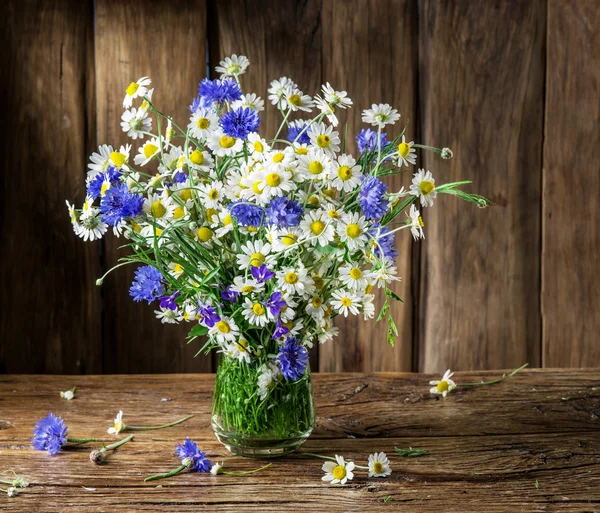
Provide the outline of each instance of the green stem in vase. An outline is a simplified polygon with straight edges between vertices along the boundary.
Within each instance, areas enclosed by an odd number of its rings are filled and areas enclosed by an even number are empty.
[[[173,422],[166,424],[158,426],[135,426],[125,425],[121,431],[134,430],[156,430],[171,427],[184,422],[195,416],[192,414]]]

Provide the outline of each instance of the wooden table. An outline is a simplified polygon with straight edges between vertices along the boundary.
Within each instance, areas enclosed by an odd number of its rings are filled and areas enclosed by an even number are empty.
[[[426,512],[510,512],[523,511],[600,512],[600,369],[579,370],[528,370],[498,385],[459,389],[445,399],[429,395],[428,382],[433,376],[417,374],[323,374],[315,376],[315,395],[318,409],[317,428],[302,450],[330,455],[341,454],[364,465],[370,452],[386,451],[394,472],[388,479],[369,479],[361,472],[347,486],[330,486],[322,482],[321,460],[296,455],[272,460],[272,468],[248,477],[187,473],[158,482],[144,483],[143,477],[177,467],[178,461],[173,453],[176,443],[188,436],[196,440],[212,461],[224,461],[226,470],[246,470],[260,466],[264,462],[232,456],[214,439],[209,423],[214,375],[90,376],[0,376],[0,471],[12,467],[33,484],[17,497],[0,496],[0,510],[7,513],[76,511],[81,513],[157,511],[168,512],[230,511],[283,512],[303,511]],[[161,424],[194,412],[195,417],[181,426],[136,434],[135,439],[111,455],[103,466],[92,465],[87,454],[99,443],[70,448],[53,457],[29,447],[34,422],[51,411],[67,420],[70,436],[100,438],[108,444],[116,439],[105,432],[119,408],[124,410],[126,424]],[[456,382],[469,382],[498,377],[502,372],[457,373]],[[426,449],[429,454],[416,458],[399,457],[393,447]],[[60,398],[58,392],[77,385],[77,397],[70,402]]]

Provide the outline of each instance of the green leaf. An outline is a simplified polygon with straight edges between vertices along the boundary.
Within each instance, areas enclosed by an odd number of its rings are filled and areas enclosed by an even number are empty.
[[[377,322],[381,321],[386,314],[389,309],[389,304],[386,300],[382,307],[380,312],[376,320]]]
[[[208,328],[199,324],[195,326],[190,330],[189,335],[191,337],[197,337],[205,335],[208,333]]]
[[[319,252],[323,253],[328,254],[334,253],[338,248],[335,246],[330,244],[325,246],[319,245],[317,245],[316,248]]]
[[[395,450],[397,454],[403,457],[418,457],[423,456],[429,454],[429,452],[425,450],[419,449],[414,449],[410,446],[409,449],[401,449],[395,446]]]
[[[385,291],[386,291],[386,295],[398,301],[403,302],[405,302],[399,296],[390,289],[386,288]]]

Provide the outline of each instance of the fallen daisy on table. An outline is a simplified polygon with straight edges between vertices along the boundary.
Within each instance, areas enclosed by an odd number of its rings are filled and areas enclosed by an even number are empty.
[[[4,484],[11,485],[6,489],[0,487],[0,492],[6,493],[8,497],[12,497],[18,495],[19,491],[19,488],[26,488],[30,484],[21,477],[13,470],[5,470],[7,471],[0,472],[0,476],[5,477],[9,477],[5,474],[9,473],[14,476],[11,480],[4,479],[0,479],[0,484]]]
[[[177,444],[176,453],[181,461],[181,465],[167,473],[157,474],[144,479],[145,482],[171,477],[176,475],[187,469],[193,472],[211,473],[214,476],[221,474],[240,476],[251,474],[267,468],[271,466],[271,463],[255,470],[234,472],[224,471],[222,463],[216,463],[212,465],[205,452],[201,451],[195,442],[188,438],[181,444]]]
[[[82,439],[78,438],[67,437],[67,427],[61,417],[56,417],[51,411],[47,416],[39,420],[34,427],[34,436],[31,440],[35,449],[47,451],[50,456],[54,455],[61,450],[66,443],[81,444],[96,441],[95,437]]]
[[[389,464],[389,461],[385,453],[382,452],[378,453],[377,452],[369,456],[369,465],[368,463],[369,471],[369,477],[386,477],[390,475],[392,471]]]
[[[333,484],[346,484],[347,481],[352,480],[354,476],[353,471],[355,467],[355,462],[346,462],[342,456],[335,455],[336,461],[328,461],[323,464],[322,468],[325,474],[322,478],[323,481],[327,481]]]
[[[173,422],[162,425],[156,426],[136,426],[126,425],[123,421],[123,412],[124,411],[120,410],[115,418],[113,427],[107,428],[107,433],[112,434],[118,434],[125,431],[142,430],[156,430],[174,426],[178,424],[182,423],[195,416],[192,414],[184,417],[180,419]]]
[[[76,387],[73,387],[72,389],[65,391],[61,391],[60,393],[60,397],[65,399],[68,400],[72,400],[75,396]]]
[[[436,395],[441,395],[444,397],[459,386],[474,386],[472,387],[491,385],[497,384],[507,380],[528,366],[528,363],[525,364],[499,379],[485,382],[483,381],[476,383],[456,383],[450,378],[455,374],[448,369],[444,374],[441,380],[430,381],[429,384],[434,386],[430,389],[430,393]]]
[[[298,454],[306,456],[311,456],[328,460],[322,465],[322,469],[325,474],[322,478],[323,481],[327,481],[331,484],[344,484],[354,478],[354,469],[368,470],[368,477],[388,477],[392,472],[389,460],[384,452],[370,454],[368,461],[368,466],[357,465],[351,461],[345,461],[344,457],[336,454],[335,457],[326,456],[307,452],[302,452]]]

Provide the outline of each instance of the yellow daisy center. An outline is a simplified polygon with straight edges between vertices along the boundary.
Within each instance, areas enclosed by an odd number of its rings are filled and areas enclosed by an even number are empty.
[[[108,182],[103,182],[103,183],[101,187],[100,194],[103,198],[110,187],[110,183]]]
[[[233,147],[236,141],[237,140],[233,137],[225,135],[224,135],[219,139],[219,143],[222,148],[226,148],[227,149]]]
[[[319,205],[319,201],[318,197],[314,196],[309,197],[307,201],[309,204],[314,205]]]
[[[192,197],[192,192],[190,189],[186,189],[181,192],[181,196],[180,196],[183,201],[187,201],[191,199]]]
[[[398,151],[399,155],[403,158],[406,158],[410,153],[410,146],[407,142],[403,142],[398,145]]]
[[[230,215],[226,215],[223,220],[223,225],[226,226],[230,225],[232,221],[231,217]]]
[[[447,381],[445,380],[441,380],[436,386],[437,391],[441,392],[448,391],[449,389],[449,385]]]
[[[248,226],[247,229],[249,233],[253,233],[258,231],[258,228],[253,226]]]
[[[212,189],[209,193],[208,195],[210,200],[214,200],[218,199],[219,195],[219,194],[218,190],[214,189]]]
[[[365,289],[365,293],[368,294],[370,294],[373,288],[373,286],[372,284],[368,284]]]
[[[159,201],[154,201],[156,202],[153,202],[150,209],[151,213],[154,218],[161,218],[166,214],[167,210],[165,206]]]
[[[321,134],[323,135],[319,135],[316,139],[317,145],[321,148],[328,148],[331,142],[331,140],[329,136],[325,134]]]
[[[286,283],[290,284],[294,284],[298,282],[298,278],[299,279],[297,274],[293,272],[289,272],[285,275],[285,279]]]
[[[296,149],[296,154],[301,155],[306,155],[308,153],[308,149],[303,147],[300,147]]]
[[[213,232],[207,227],[200,227],[197,232],[198,238],[201,242],[205,242],[209,241],[212,237],[213,236]]]
[[[338,465],[333,469],[332,474],[336,480],[340,480],[344,479],[346,476],[346,470],[345,466],[341,465]]]
[[[262,143],[259,141],[255,141],[253,145],[254,148],[256,152],[262,153],[264,151],[264,147]]]
[[[250,293],[254,291],[254,286],[248,285],[241,287],[241,289],[242,293],[246,294]]]
[[[216,210],[212,208],[208,208],[207,210],[206,208],[206,217],[207,221],[211,222],[212,221],[212,217],[216,214]]]
[[[183,207],[179,206],[175,208],[173,215],[175,219],[180,219],[184,217],[185,213],[185,211]]]
[[[350,298],[345,297],[341,299],[341,304],[346,307],[348,307],[352,305],[352,302]]]
[[[133,221],[130,222],[132,227],[136,233],[140,233],[142,228],[141,227],[141,226]]]
[[[225,321],[222,320],[217,323],[217,330],[222,333],[225,334],[229,333],[231,329],[229,324]]]
[[[335,198],[336,192],[334,189],[327,189],[323,191],[323,194],[333,199]]]
[[[237,342],[239,350],[243,352],[246,352],[249,345],[248,341],[245,340],[245,339],[241,339]]]
[[[126,94],[129,96],[133,96],[137,91],[139,88],[139,84],[135,83],[137,82],[133,82],[131,83],[130,83],[126,90]]]
[[[253,311],[255,315],[260,315],[258,316],[264,315],[265,311],[264,306],[259,303],[255,303],[252,308]]]
[[[325,225],[322,221],[318,220],[312,222],[310,226],[312,233],[316,235],[320,235],[323,231],[325,227]]]
[[[338,169],[337,173],[340,180],[345,181],[349,180],[352,176],[352,171],[350,167],[346,166],[342,166]]]
[[[180,264],[175,264],[173,268],[173,271],[176,273],[182,273],[183,271],[184,270],[182,265]]]
[[[381,462],[377,461],[373,463],[373,470],[375,474],[381,474],[383,471],[383,465]]]
[[[322,306],[323,302],[321,298],[317,296],[314,296],[312,300],[312,305],[316,308],[318,308]]]
[[[254,266],[255,267],[259,267],[264,263],[266,258],[265,257],[262,253],[253,253],[250,258],[250,265]]]
[[[421,228],[424,227],[424,223],[422,218],[420,215],[418,218],[418,222]]]
[[[265,180],[267,185],[271,187],[276,187],[280,185],[281,181],[281,177],[276,173],[270,173],[266,178]]]
[[[193,164],[198,165],[202,165],[204,162],[204,157],[203,153],[199,150],[194,150],[191,154],[190,156],[190,160]]]
[[[210,120],[206,118],[199,118],[197,122],[197,128],[204,130],[210,127]]]
[[[302,100],[299,94],[293,94],[288,98],[288,102],[293,105],[297,107],[301,105],[302,104]]]
[[[284,154],[282,153],[278,153],[273,156],[272,161],[275,163],[279,163],[283,161],[284,159]]]
[[[256,182],[254,182],[252,186],[252,190],[257,194],[261,194],[262,192],[262,190],[260,188],[260,182],[258,181]]]
[[[297,236],[291,233],[288,233],[282,237],[282,243],[287,246],[294,244],[297,240]]]
[[[316,289],[322,289],[324,285],[324,282],[322,278],[318,277],[314,277],[313,279],[314,281],[314,285]]]
[[[357,280],[361,278],[363,273],[362,272],[360,269],[356,268],[352,268],[349,273],[350,277],[354,279],[355,280]]]
[[[143,151],[144,155],[147,159],[152,157],[158,150],[157,146],[151,143],[149,143],[144,146]]]
[[[360,226],[354,223],[352,223],[346,226],[346,235],[351,238],[356,238],[361,234],[361,230]]]
[[[313,161],[309,164],[308,168],[309,172],[314,175],[317,175],[323,172],[323,165],[318,161]]]
[[[432,182],[427,180],[424,180],[420,182],[419,186],[420,190],[423,195],[427,195],[431,193],[434,189],[436,185]]]
[[[334,211],[333,209],[328,211],[328,215],[330,218],[337,219],[339,218],[339,214],[335,209]]]
[[[127,157],[123,153],[119,152],[113,152],[110,154],[110,158],[117,168],[118,168],[122,167],[125,162]]]

